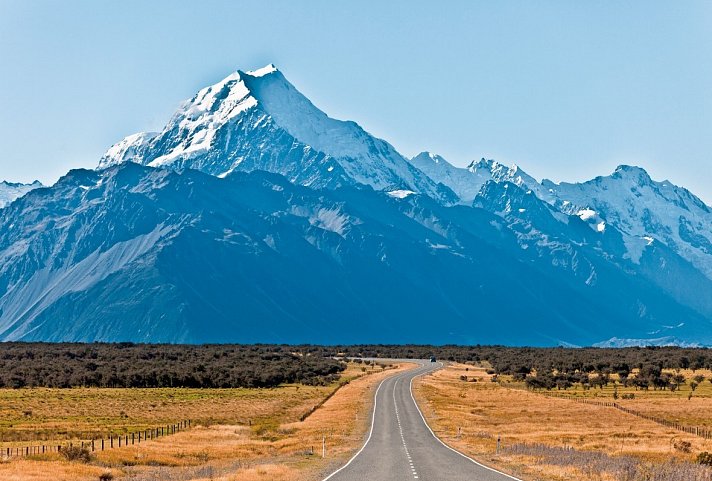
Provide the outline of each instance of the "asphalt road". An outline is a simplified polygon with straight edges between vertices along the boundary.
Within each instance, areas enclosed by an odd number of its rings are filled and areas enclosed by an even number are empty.
[[[412,379],[442,367],[441,363],[419,362],[419,367],[387,378],[380,385],[376,393],[370,433],[361,450],[344,466],[323,480],[326,481],[484,481],[511,481],[517,479],[486,467],[443,444],[431,431],[421,413],[412,394]]]

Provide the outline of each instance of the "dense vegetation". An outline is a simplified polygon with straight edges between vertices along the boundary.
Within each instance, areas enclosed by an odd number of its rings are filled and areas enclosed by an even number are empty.
[[[594,387],[607,384],[611,375],[642,389],[674,389],[686,381],[700,383],[705,379],[687,380],[664,370],[687,369],[712,369],[712,350],[670,347],[625,348],[621,349],[586,348],[522,348],[494,346],[357,345],[353,346],[223,345],[156,345],[127,343],[103,344],[1,343],[0,348],[0,387],[44,386],[49,387],[87,386],[92,387],[271,387],[285,383],[324,384],[335,380],[344,368],[344,364],[332,358],[338,356],[385,358],[428,358],[435,355],[438,359],[469,363],[490,363],[493,373],[510,375],[525,382],[532,388],[566,388],[577,383]]]
[[[307,353],[291,346],[187,345],[152,345],[127,343],[101,344],[1,343],[0,348],[0,387],[104,387],[181,387],[204,388],[270,387],[285,383],[324,384],[336,380],[345,367],[343,363],[327,357]]]
[[[615,370],[625,365],[634,368],[640,368],[646,365],[657,365],[664,369],[708,369],[712,368],[712,349],[667,347],[605,348],[545,348],[486,346],[431,346],[409,345],[356,345],[329,348],[334,352],[341,352],[350,356],[390,358],[414,358],[425,359],[434,354],[438,359],[467,363],[487,361],[498,374],[513,374],[521,370],[552,371],[601,371],[607,369]]]
[[[530,389],[566,389],[578,383],[587,388],[601,388],[610,383],[612,374],[624,385],[644,389],[674,390],[688,381],[693,390],[701,383],[709,380],[699,373],[688,380],[682,373],[664,372],[671,370],[689,369],[693,370],[712,369],[712,350],[674,347],[655,347],[612,349],[608,348],[520,348],[496,346],[475,346],[471,347],[451,346],[352,346],[339,348],[349,355],[362,355],[368,357],[425,358],[434,355],[442,359],[467,363],[480,363],[485,361],[491,365],[493,373],[513,376],[515,380],[525,381]]]

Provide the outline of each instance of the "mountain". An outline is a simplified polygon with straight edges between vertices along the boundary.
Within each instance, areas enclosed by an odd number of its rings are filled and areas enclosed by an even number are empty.
[[[707,277],[712,279],[712,209],[686,189],[676,186],[668,181],[654,182],[643,168],[631,166],[620,165],[612,175],[598,177],[590,181],[581,183],[555,183],[545,178],[541,183],[516,166],[508,167],[491,160],[474,161],[466,168],[455,167],[439,156],[425,151],[409,161],[436,181],[448,186],[458,195],[461,203],[470,204],[489,180],[497,182],[509,182],[531,191],[540,199],[550,204],[563,214],[580,216],[593,230],[602,231],[609,225],[613,225],[623,234],[628,258],[637,264],[646,249],[655,242],[662,243],[692,264]]]
[[[16,199],[24,195],[28,192],[42,186],[41,182],[35,181],[31,184],[11,183],[3,180],[0,184],[0,209],[1,209]]]
[[[625,234],[628,255],[633,262],[638,262],[646,247],[657,242],[661,242],[689,261],[708,277],[712,279],[712,212],[706,204],[686,189],[676,186],[668,181],[659,182],[653,181],[645,170],[638,167],[622,165],[618,167],[612,175],[577,184],[565,183],[556,184],[545,179],[541,184],[557,199],[560,210],[577,214],[592,220],[597,225],[603,222],[614,225]]]
[[[449,187],[457,196],[462,204],[470,204],[475,198],[487,181],[510,182],[520,187],[532,188],[536,189],[540,187],[539,183],[516,165],[509,167],[495,161],[483,159],[479,161],[473,161],[465,168],[455,167],[441,156],[428,152],[422,152],[408,161],[429,176],[434,181]],[[545,197],[545,193],[541,192],[539,197]]]
[[[407,160],[385,141],[373,137],[355,123],[331,119],[294,88],[272,65],[256,71],[238,71],[185,102],[161,132],[132,134],[110,148],[95,170],[73,170],[51,187],[31,190],[0,210],[0,340],[188,342],[387,343],[574,345],[712,344],[712,219],[709,208],[689,191],[666,182],[654,182],[642,168],[621,166],[612,175],[577,184],[539,181],[520,168],[484,159],[460,168],[427,151]]]
[[[405,190],[426,194],[446,202],[453,202],[457,199],[448,188],[437,184],[411,164],[388,143],[369,134],[356,123],[332,119],[305,98],[272,64],[255,71],[237,71],[219,82],[201,90],[178,110],[160,133],[135,133],[112,146],[100,160],[99,167],[103,168],[127,161],[155,167],[163,166],[176,169],[191,168],[218,176],[225,176],[234,171],[263,170],[284,175],[293,183],[316,188],[363,184],[382,191]]]
[[[694,309],[712,320],[712,214],[709,207],[687,190],[666,181],[654,182],[643,168],[620,165],[612,175],[581,183],[554,183],[545,179],[541,183],[516,166],[508,167],[491,160],[474,161],[466,168],[455,167],[439,156],[425,152],[413,158],[411,162],[435,180],[449,186],[459,197],[462,204],[472,203],[506,219],[519,237],[523,249],[535,244],[548,244],[554,234],[561,240],[560,224],[569,224],[572,217],[577,217],[594,232],[586,242],[597,244],[602,255],[626,267],[629,273],[645,279],[681,303]],[[514,209],[515,200],[511,195],[517,189],[511,189],[495,202],[482,202],[494,188],[493,183],[508,187],[512,184],[529,193],[528,206]],[[602,240],[611,237],[611,227],[621,242],[610,243]],[[532,207],[538,212],[538,216],[531,216]],[[665,337],[654,342],[665,342],[671,337]],[[554,220],[545,215],[547,209]],[[659,334],[659,330],[651,330],[651,334]]]
[[[0,211],[0,337],[6,340],[200,342],[294,342],[339,343],[372,342],[551,344],[590,344],[611,338],[634,339],[649,337],[650,330],[665,330],[670,318],[684,324],[665,335],[710,342],[709,321],[638,276],[628,274],[627,261],[602,258],[591,238],[598,235],[575,215],[563,224],[552,207],[514,184],[488,182],[476,202],[483,207],[448,206],[425,195],[400,192],[379,192],[361,185],[319,189],[297,186],[282,176],[261,171],[232,173],[220,178],[190,169],[180,171],[142,166],[128,162],[97,171],[75,170],[49,188],[35,190]],[[520,233],[530,231],[490,212],[505,209],[506,197],[515,213],[529,212],[537,229],[546,227],[552,234],[546,244],[533,237],[529,248],[523,248]],[[611,243],[621,242],[610,228]]]

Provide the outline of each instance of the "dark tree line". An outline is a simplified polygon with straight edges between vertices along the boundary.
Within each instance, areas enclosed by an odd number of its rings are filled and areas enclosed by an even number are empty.
[[[122,343],[111,344],[27,343],[0,343],[0,387],[40,386],[55,387],[93,386],[102,387],[270,387],[285,383],[324,384],[337,378],[345,365],[333,358],[339,356],[402,359],[407,358],[426,359],[433,355],[442,360],[470,363],[490,363],[493,373],[511,375],[534,388],[566,388],[576,383],[595,388],[604,386],[615,373],[623,383],[630,383],[642,389],[673,389],[686,381],[677,374],[665,373],[663,369],[712,369],[712,350],[670,347],[625,348],[540,348],[489,346],[363,345],[340,346],[286,345],[161,345]]]
[[[182,387],[205,388],[271,387],[286,383],[299,383],[311,385],[326,384],[337,379],[345,367],[340,361],[291,346],[191,345],[156,345],[125,343],[110,344],[28,343],[0,343],[0,387],[119,387]]]
[[[340,351],[347,355],[355,356],[391,358],[427,358],[432,355],[444,360],[468,363],[489,363],[492,367],[492,373],[510,375],[516,380],[526,381],[528,387],[535,389],[566,389],[578,383],[589,388],[602,388],[610,382],[613,374],[625,385],[631,385],[641,389],[665,389],[674,390],[687,381],[681,374],[666,372],[662,370],[690,369],[694,371],[702,369],[712,369],[712,350],[704,348],[652,347],[620,348],[544,348],[485,346],[447,346],[387,345],[367,346],[334,346],[333,352]],[[698,374],[690,380],[690,386],[694,388],[706,379]]]
[[[489,362],[498,374],[514,374],[519,370],[596,372],[608,369],[615,371],[636,368],[640,368],[645,365],[658,365],[665,369],[712,369],[712,349],[702,348],[658,347],[610,348],[541,348],[492,346],[456,346],[452,345],[438,346],[416,345],[355,345],[351,346],[337,346],[320,349],[332,353],[341,352],[350,356],[356,356],[390,358],[416,358],[425,359],[434,354],[440,359],[466,363]]]

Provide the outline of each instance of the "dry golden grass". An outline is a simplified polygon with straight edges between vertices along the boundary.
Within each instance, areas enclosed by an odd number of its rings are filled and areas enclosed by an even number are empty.
[[[281,417],[298,416],[329,393],[335,387],[286,386],[272,389],[103,389],[96,388],[0,390],[0,441],[5,443],[18,440],[71,439],[89,439],[170,424],[186,419],[206,424],[219,423],[243,424]]]
[[[632,455],[656,462],[675,458],[691,460],[696,452],[712,450],[712,442],[674,430],[621,412],[616,409],[578,403],[564,399],[552,398],[518,389],[509,389],[492,382],[484,369],[461,365],[452,365],[416,382],[416,393],[433,428],[448,444],[480,458],[489,463],[534,479],[586,479],[583,475],[564,468],[543,465],[535,460],[523,456],[495,455],[497,436],[501,436],[503,444],[535,443],[586,450],[601,451],[611,455]],[[682,440],[691,442],[692,454],[680,453],[673,448],[673,444]],[[671,412],[687,401],[686,396],[672,399],[673,405],[661,408],[661,412]],[[711,418],[710,398],[700,400],[706,408],[699,416]],[[658,395],[640,398],[641,404],[655,405],[659,400]],[[478,382],[464,382],[459,378],[463,375]],[[463,435],[458,437],[458,427]]]
[[[14,458],[0,464],[0,479],[18,481],[61,480],[68,479],[82,481],[97,480],[100,474],[108,470],[118,479],[128,473],[141,479],[190,480],[209,479],[227,481],[273,480],[277,481],[318,479],[319,474],[338,465],[361,444],[368,423],[369,399],[378,383],[393,372],[369,368],[369,375],[352,380],[303,422],[299,421],[300,416],[322,400],[335,386],[317,388],[289,386],[275,389],[255,390],[201,390],[209,392],[199,396],[191,390],[172,390],[168,393],[148,392],[154,398],[176,400],[165,404],[169,412],[208,421],[187,431],[136,445],[98,452],[90,465],[66,462],[54,455],[27,460]],[[166,419],[158,409],[143,415],[139,410],[145,401],[137,401],[129,412],[129,425],[136,425],[136,419]],[[102,399],[102,390],[96,390],[84,401],[81,396],[93,390],[77,390],[80,410]],[[351,365],[341,379],[351,379],[362,374],[361,365]],[[105,395],[131,396],[123,390],[104,390]],[[321,458],[322,435],[327,439],[327,458]],[[57,417],[62,422],[73,422]]]
[[[625,387],[618,383],[614,386],[613,382],[602,389],[595,388],[584,390],[578,385],[565,391],[553,391],[564,396],[581,397],[609,401],[614,401],[614,389],[618,395],[617,403],[628,408],[650,415],[689,426],[712,427],[712,414],[710,410],[712,406],[712,371],[706,370],[666,370],[671,374],[682,374],[687,380],[676,391],[651,389],[645,390],[637,389],[633,386]],[[699,374],[705,377],[704,381],[697,386],[695,390],[691,389],[690,381]],[[623,394],[633,394],[635,399],[622,399]],[[512,387],[524,388],[524,383],[512,383]],[[506,386],[508,379],[504,378]],[[616,375],[611,378],[616,380]]]
[[[16,459],[0,463],[0,478],[4,481],[55,481],[98,480],[100,475],[107,472],[118,475],[119,471],[96,466],[72,463],[66,461],[54,460],[50,461],[44,460],[40,461],[36,460]]]

